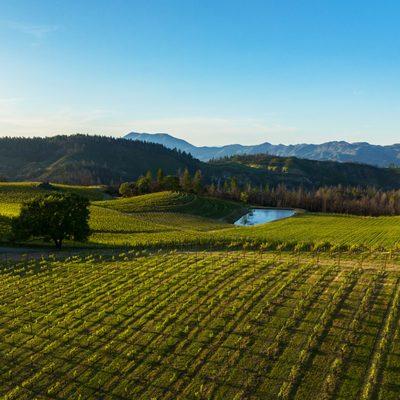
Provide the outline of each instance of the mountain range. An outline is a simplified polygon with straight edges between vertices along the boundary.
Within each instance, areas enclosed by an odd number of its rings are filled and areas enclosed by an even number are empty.
[[[85,185],[102,184],[116,186],[125,181],[133,181],[150,169],[154,177],[158,168],[162,168],[165,174],[177,174],[187,168],[191,174],[200,169],[206,183],[222,184],[224,180],[235,177],[240,184],[251,184],[258,187],[266,185],[275,186],[283,184],[289,187],[316,187],[327,185],[373,186],[386,189],[400,189],[400,170],[389,168],[379,168],[371,165],[310,160],[293,157],[282,157],[267,155],[237,155],[207,162],[200,161],[189,154],[179,150],[169,149],[159,144],[100,136],[72,135],[40,138],[0,138],[0,180],[19,181],[49,181],[53,182]]]
[[[343,162],[351,162],[367,164],[383,167],[394,166],[400,166],[400,144],[386,145],[388,146],[375,145],[364,142],[351,143],[344,141],[333,141],[320,144],[316,144],[274,145],[267,142],[257,145],[247,145],[233,144],[222,146],[195,146],[184,140],[177,138],[166,133],[155,133],[155,134],[131,132],[124,137],[127,139],[161,144],[170,149],[175,148],[189,153],[194,157],[202,161],[245,154],[266,154],[286,157],[291,156],[313,160],[327,160]]]

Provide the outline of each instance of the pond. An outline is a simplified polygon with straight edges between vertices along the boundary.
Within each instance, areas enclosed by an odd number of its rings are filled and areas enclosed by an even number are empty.
[[[251,226],[265,223],[289,217],[295,215],[295,211],[288,209],[253,209],[249,212],[233,223],[236,225],[239,226]]]

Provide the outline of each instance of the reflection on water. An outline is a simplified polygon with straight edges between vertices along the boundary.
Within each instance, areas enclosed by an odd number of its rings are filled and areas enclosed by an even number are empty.
[[[234,223],[235,225],[240,226],[251,226],[265,223],[293,216],[296,212],[294,210],[276,209],[252,209],[249,213],[243,216]]]

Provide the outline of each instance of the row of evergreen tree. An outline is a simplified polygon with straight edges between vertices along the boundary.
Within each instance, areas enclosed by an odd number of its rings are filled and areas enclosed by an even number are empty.
[[[367,188],[357,187],[329,186],[321,187],[317,189],[306,189],[302,187],[289,189],[283,185],[279,185],[276,187],[252,187],[250,183],[242,187],[239,186],[236,179],[232,178],[220,184],[213,184],[208,187],[207,191],[211,196],[215,196],[221,198],[247,202],[251,204],[270,207],[278,207],[299,208],[314,212],[323,212],[360,215],[369,216],[392,215],[400,215],[400,190],[393,190],[387,191],[381,190],[371,187]]]
[[[155,179],[152,173],[150,170],[144,175],[140,176],[136,181],[121,183],[119,190],[120,195],[126,197],[166,190],[175,191],[192,192],[190,193],[202,194],[204,190],[202,179],[203,179],[201,171],[197,170],[192,177],[187,167],[183,172],[176,175],[165,175],[162,169],[158,169]]]

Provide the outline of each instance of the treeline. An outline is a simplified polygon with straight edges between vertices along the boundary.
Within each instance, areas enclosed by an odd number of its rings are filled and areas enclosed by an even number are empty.
[[[275,187],[270,187],[266,186],[257,188],[253,187],[249,184],[244,187],[240,187],[234,178],[219,185],[212,184],[206,189],[210,195],[226,199],[248,202],[249,204],[271,207],[298,208],[313,212],[322,212],[370,216],[393,215],[400,215],[400,190],[383,191],[372,187],[368,188],[335,186],[326,186],[315,189],[305,189],[302,187],[295,189],[289,189],[282,185]]]
[[[168,190],[171,191],[180,191],[201,194],[205,191],[202,181],[203,177],[201,171],[197,170],[192,177],[187,167],[183,172],[176,175],[165,175],[162,169],[158,169],[156,176],[154,177],[150,170],[144,175],[140,176],[136,181],[122,183],[119,188],[119,194],[124,197],[128,197],[155,192]]]
[[[197,170],[193,177],[187,169],[176,175],[164,175],[163,170],[159,169],[155,178],[149,170],[145,175],[139,177],[136,181],[123,183],[119,189],[119,194],[126,197],[166,190],[196,193],[229,200],[239,201],[250,204],[269,207],[300,208],[312,212],[321,212],[370,216],[393,215],[400,215],[400,190],[383,191],[372,187],[368,188],[346,186],[324,186],[317,189],[306,189],[302,187],[288,189],[285,185],[257,187],[253,186],[249,183],[241,186],[235,177],[223,180],[218,180],[208,185],[204,185],[201,171]]]

